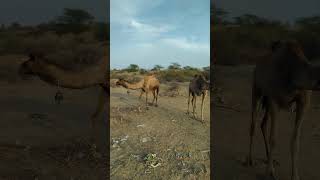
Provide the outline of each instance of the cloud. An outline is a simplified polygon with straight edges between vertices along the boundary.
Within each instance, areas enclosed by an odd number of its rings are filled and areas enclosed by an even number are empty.
[[[183,38],[167,38],[161,39],[161,42],[170,46],[174,46],[174,47],[187,50],[198,51],[210,51],[209,43],[203,43],[195,42],[191,40],[189,40],[185,37],[181,37]],[[193,39],[195,38],[191,36],[190,38]]]
[[[144,33],[163,33],[170,32],[168,31],[175,29],[171,26],[169,25],[159,25],[157,26],[149,24],[139,22],[139,21],[133,19],[130,23],[130,27],[131,27],[139,32]]]
[[[121,47],[121,51],[119,48],[111,47],[112,54],[111,55],[111,66],[117,68],[124,68],[128,66],[128,64],[134,63],[144,68],[152,68],[156,64],[160,64],[166,67],[173,62],[177,62],[184,66],[188,65],[196,67],[204,67],[210,65],[210,56],[209,43],[193,42],[186,40],[183,38],[172,39],[166,38],[167,39],[162,39],[152,42],[145,43],[145,42],[133,44],[130,46]]]
[[[147,9],[152,9],[152,8],[157,6],[163,2],[163,0],[111,0],[110,3],[110,18],[111,22],[116,23],[125,24],[129,22],[133,18],[134,18],[139,15]]]
[[[186,5],[184,1],[176,0],[111,0],[111,22],[110,26],[111,30],[111,68],[124,68],[131,64],[137,64],[144,68],[152,68],[156,63],[166,67],[173,62],[177,62],[183,66],[188,65],[198,67],[208,66],[210,62],[210,37],[209,20],[210,14],[208,6],[208,0],[197,2],[189,0]]]

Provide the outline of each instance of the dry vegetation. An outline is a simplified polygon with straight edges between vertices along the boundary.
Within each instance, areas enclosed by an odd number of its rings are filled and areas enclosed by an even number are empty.
[[[111,179],[210,179],[210,163],[209,156],[210,154],[209,141],[210,118],[209,113],[210,106],[208,97],[205,104],[205,117],[206,123],[204,124],[197,120],[186,114],[187,106],[187,97],[188,81],[184,80],[192,77],[186,76],[179,82],[174,78],[166,78],[167,73],[161,71],[155,74],[161,78],[159,103],[159,107],[151,107],[146,111],[143,100],[139,101],[138,98],[140,91],[133,91],[129,94],[126,93],[127,90],[121,87],[111,86],[111,117],[110,121],[111,125]],[[110,77],[115,78],[121,77],[127,78],[132,82],[138,81],[143,76],[138,72],[112,71]],[[116,79],[111,79],[111,85],[115,83]],[[186,74],[184,72],[179,72],[179,70],[175,70],[176,73]],[[166,72],[171,70],[162,70]]]

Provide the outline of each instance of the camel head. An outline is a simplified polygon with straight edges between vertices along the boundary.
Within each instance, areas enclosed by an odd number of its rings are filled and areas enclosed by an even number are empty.
[[[195,75],[195,77],[197,80],[197,85],[198,83],[199,90],[209,90],[210,86],[210,84],[205,78],[202,74],[198,75]]]
[[[298,42],[294,40],[284,40],[280,41],[277,41],[272,44],[272,50],[275,55],[285,61],[284,68],[288,68],[289,76],[289,82],[292,88],[296,89],[313,90],[320,90],[320,66],[311,64],[305,55],[302,48]]]
[[[118,78],[120,79],[116,82],[116,86],[120,86],[127,87],[127,84],[128,82],[122,78]]]
[[[23,78],[27,78],[29,76],[36,75],[35,71],[34,73],[34,68],[33,68],[36,63],[36,59],[35,55],[31,54],[30,54],[27,60],[26,60],[20,65],[19,70],[19,75]]]

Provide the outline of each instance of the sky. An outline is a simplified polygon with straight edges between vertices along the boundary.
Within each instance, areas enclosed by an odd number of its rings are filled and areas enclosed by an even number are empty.
[[[45,22],[51,20],[57,16],[61,15],[63,11],[63,8],[78,8],[86,10],[91,14],[98,20],[105,21],[109,20],[109,0],[8,0],[1,3],[0,8],[0,24],[10,24],[13,22],[18,22],[25,25],[33,25]]]
[[[143,68],[149,69],[154,67],[154,65],[159,65],[166,67],[176,62],[183,66],[204,67],[209,66],[210,62],[210,0],[119,0],[110,0],[110,43],[111,55],[110,53],[111,68],[119,69],[128,67],[131,64],[136,64]]]
[[[259,16],[265,17],[267,18],[280,20],[286,22],[294,22],[298,18],[307,16],[320,15],[320,0],[210,0],[218,6],[216,7],[222,8],[228,11],[232,17],[241,15],[245,13],[255,14]]]

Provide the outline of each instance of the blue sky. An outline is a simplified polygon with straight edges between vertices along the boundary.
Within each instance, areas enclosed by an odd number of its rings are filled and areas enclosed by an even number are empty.
[[[110,35],[111,53],[110,58],[111,64],[111,68],[124,68],[132,64],[137,64],[143,68],[151,68],[157,64],[166,67],[175,61],[183,66],[205,67],[210,65],[210,0],[119,0],[110,0]]]

